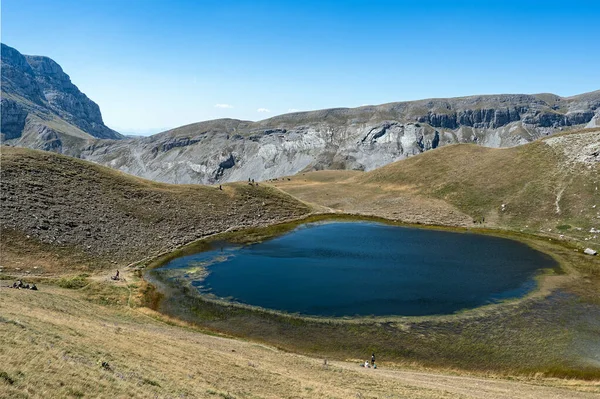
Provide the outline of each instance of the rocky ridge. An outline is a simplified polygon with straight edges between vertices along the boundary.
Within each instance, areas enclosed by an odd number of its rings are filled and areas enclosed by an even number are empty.
[[[261,185],[235,184],[218,188],[193,185],[173,186],[137,178],[100,166],[52,153],[17,148],[3,147],[0,157],[2,164],[0,183],[0,224],[3,253],[13,247],[5,242],[15,233],[22,240],[54,246],[57,250],[63,247],[74,248],[92,258],[121,264],[135,261],[163,252],[205,236],[237,228],[268,225],[285,220],[298,218],[311,212],[307,206],[276,189]]]
[[[474,143],[487,147],[510,147],[527,143],[555,133],[585,126],[594,127],[600,120],[600,90],[575,97],[565,98],[550,94],[477,96],[448,99],[436,99],[368,106],[351,109],[344,108],[287,114],[257,122],[228,119],[215,120],[188,125],[149,137],[118,141],[96,141],[81,151],[81,158],[107,165],[125,172],[159,181],[175,183],[197,183],[210,184],[229,181],[241,181],[250,178],[264,180],[305,171],[327,169],[372,170],[387,164],[442,146],[455,143]]]

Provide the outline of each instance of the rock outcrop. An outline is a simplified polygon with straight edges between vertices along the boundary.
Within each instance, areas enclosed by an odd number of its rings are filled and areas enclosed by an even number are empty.
[[[121,135],[104,125],[98,105],[92,101],[73,84],[68,76],[56,62],[47,57],[22,55],[14,48],[1,44],[2,90],[1,110],[2,118],[1,131],[3,140],[13,140],[15,144],[30,146],[34,143],[40,144],[35,148],[58,150],[62,151],[63,147],[45,143],[44,138],[34,136],[42,130],[46,134],[51,130],[55,136],[69,135],[82,139],[121,139]],[[36,126],[43,125],[45,129]],[[55,144],[55,138],[51,138]]]

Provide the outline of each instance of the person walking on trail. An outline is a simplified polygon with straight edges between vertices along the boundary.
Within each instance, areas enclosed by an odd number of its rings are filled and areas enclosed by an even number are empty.
[[[375,353],[373,353],[371,359],[371,364],[374,365],[375,363]]]

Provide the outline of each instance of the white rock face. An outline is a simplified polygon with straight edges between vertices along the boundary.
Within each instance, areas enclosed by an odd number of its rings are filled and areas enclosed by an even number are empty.
[[[247,122],[238,121],[232,125],[208,129],[203,124],[193,125],[141,139],[113,141],[99,141],[81,151],[80,158],[110,166],[128,173],[155,180],[173,183],[192,183],[211,184],[252,179],[259,181],[290,175],[309,170],[331,169],[370,170],[442,146],[455,143],[472,143],[492,147],[502,147],[518,145],[545,135],[545,128],[527,125],[519,121],[494,129],[461,126],[457,129],[436,128],[426,123],[385,120],[338,124],[319,122],[285,128],[268,126],[248,129]]]
[[[598,110],[594,116],[588,123],[586,126],[586,128],[591,128],[600,127],[600,110]]]
[[[225,119],[196,123],[144,138],[126,138],[104,126],[98,106],[78,91],[59,65],[47,58],[23,56],[15,50],[2,45],[2,91],[10,96],[3,95],[0,138],[7,144],[53,151],[89,160],[149,179],[173,183],[198,183],[209,184],[247,179],[264,180],[297,173],[304,170],[335,169],[370,170],[442,146],[455,143],[470,143],[491,147],[507,147],[519,145],[567,129],[597,125],[600,106],[600,90],[567,98],[549,94],[528,95],[520,94],[489,95],[392,103],[354,108],[340,108],[287,114],[256,122]],[[592,145],[584,150],[596,158],[597,148]]]

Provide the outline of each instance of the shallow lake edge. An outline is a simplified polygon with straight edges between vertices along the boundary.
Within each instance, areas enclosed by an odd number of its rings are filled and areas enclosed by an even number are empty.
[[[185,245],[173,251],[158,256],[147,263],[143,278],[158,290],[162,297],[161,301],[168,298],[171,284],[157,276],[155,270],[165,265],[173,259],[209,250],[212,243],[222,241],[243,245],[258,243],[290,232],[302,225],[321,222],[371,222],[394,226],[468,234],[477,234],[513,240],[526,245],[532,249],[551,257],[556,263],[557,267],[541,269],[534,278],[536,283],[534,288],[522,297],[506,299],[472,308],[463,309],[451,314],[416,316],[391,315],[387,316],[351,316],[333,317],[309,315],[285,312],[208,296],[199,292],[195,288],[186,290],[186,294],[206,302],[226,308],[234,307],[251,312],[287,318],[300,319],[313,322],[340,323],[405,322],[411,321],[438,320],[468,318],[487,312],[513,309],[522,303],[547,296],[564,281],[571,279],[577,272],[574,268],[554,253],[550,248],[555,245],[572,247],[566,242],[551,240],[551,245],[541,236],[507,230],[484,228],[470,228],[450,226],[406,223],[373,216],[333,213],[324,213],[262,227],[242,228],[205,237]]]

